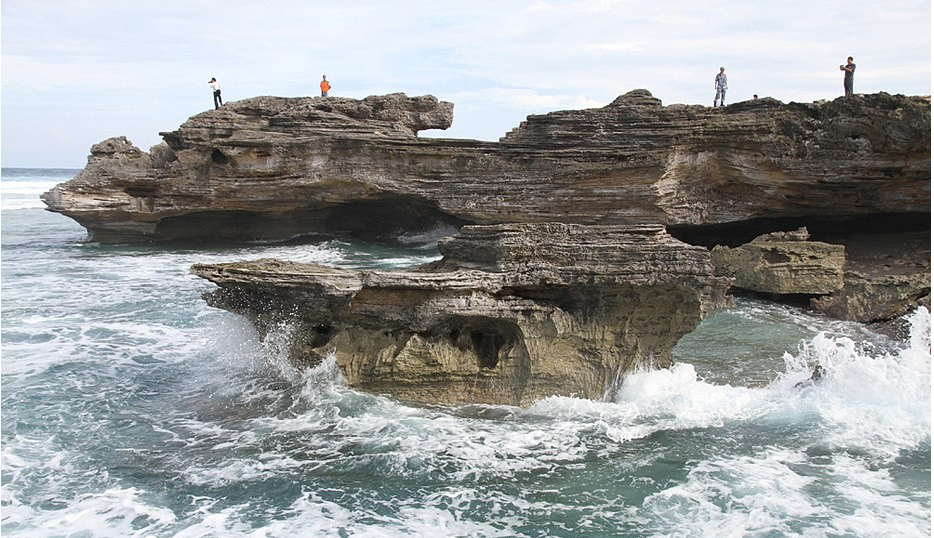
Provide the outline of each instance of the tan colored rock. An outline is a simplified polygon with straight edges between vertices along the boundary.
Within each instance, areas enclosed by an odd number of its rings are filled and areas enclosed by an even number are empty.
[[[442,251],[448,253],[442,261],[411,271],[355,271],[269,260],[193,266],[192,271],[220,286],[207,298],[212,305],[247,315],[263,334],[285,322],[293,326],[290,355],[297,362],[315,362],[332,351],[350,386],[413,401],[526,405],[553,394],[598,399],[611,398],[624,377],[636,369],[670,365],[672,349],[681,336],[694,329],[709,309],[727,305],[727,280],[714,277],[706,248],[688,246],[670,237],[661,226],[617,227],[544,224],[534,225],[466,226],[458,236],[443,242]],[[467,251],[469,260],[457,257]]]
[[[711,256],[717,274],[734,278],[734,287],[757,292],[775,294],[795,294],[816,295],[829,294],[844,287],[845,246],[807,240],[810,234],[803,228],[793,232],[779,232],[763,235],[744,245],[734,248],[718,246],[713,249]]]
[[[812,299],[811,304],[815,309],[831,317],[867,323],[891,320],[909,313],[919,306],[931,309],[931,280],[930,273],[894,274],[875,277],[855,272],[847,272],[844,288],[828,296]]]

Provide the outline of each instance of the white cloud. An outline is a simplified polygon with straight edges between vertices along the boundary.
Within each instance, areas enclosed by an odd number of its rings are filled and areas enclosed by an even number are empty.
[[[516,108],[523,108],[530,111],[545,111],[602,107],[608,103],[601,102],[582,94],[544,94],[528,88],[486,88],[480,91],[459,92],[454,94],[455,102],[474,103],[487,103],[494,106]]]
[[[597,43],[589,45],[589,48],[595,51],[608,51],[612,52],[616,51],[633,52],[640,52],[644,50],[644,45],[639,42],[634,42],[622,43],[616,42],[618,43]]]

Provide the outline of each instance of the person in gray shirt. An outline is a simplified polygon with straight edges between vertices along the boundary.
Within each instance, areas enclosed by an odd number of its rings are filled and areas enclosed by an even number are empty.
[[[725,105],[725,95],[727,88],[727,77],[725,73],[725,68],[721,66],[719,74],[716,75],[715,80],[715,92],[714,107],[716,107],[718,99],[719,99],[721,107]]]

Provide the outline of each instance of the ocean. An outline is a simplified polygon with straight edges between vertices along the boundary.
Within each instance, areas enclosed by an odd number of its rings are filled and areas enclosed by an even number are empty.
[[[397,247],[341,241],[213,246],[103,245],[87,242],[84,229],[70,219],[44,210],[38,194],[75,175],[77,170],[4,168],[0,185],[0,308],[2,312],[0,510],[3,537],[665,537],[927,537],[931,535],[931,315],[924,309],[907,316],[904,336],[886,336],[858,324],[827,319],[799,308],[740,298],[735,308],[715,312],[678,344],[672,369],[637,373],[626,380],[616,401],[600,402],[562,397],[545,398],[530,407],[414,405],[348,389],[332,359],[312,369],[298,369],[283,359],[291,328],[285,325],[262,340],[243,318],[207,306],[200,296],[214,286],[189,274],[191,264],[273,257],[353,268],[404,268],[440,258],[431,237],[410,238]],[[808,381],[817,364],[825,371],[820,382]]]

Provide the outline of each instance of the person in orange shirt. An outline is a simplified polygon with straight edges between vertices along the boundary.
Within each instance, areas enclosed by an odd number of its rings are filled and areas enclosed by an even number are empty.
[[[326,75],[324,75],[321,84],[320,82],[321,96],[323,97],[327,97],[328,93],[331,88],[331,86],[327,80]]]

